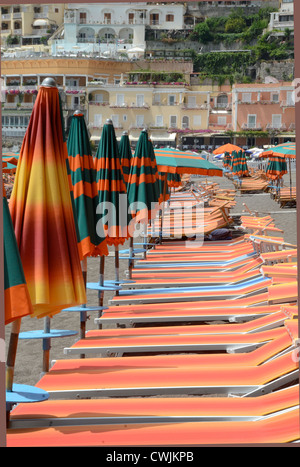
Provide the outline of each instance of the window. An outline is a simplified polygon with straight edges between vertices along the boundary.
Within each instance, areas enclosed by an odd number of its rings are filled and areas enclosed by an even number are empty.
[[[216,101],[217,107],[224,108],[228,105],[228,96],[225,94],[223,94],[218,96]],[[250,95],[250,102],[251,100],[251,93]]]
[[[105,24],[111,24],[111,13],[104,13],[104,20]]]
[[[140,128],[144,126],[144,115],[137,115],[136,118],[136,125],[139,129]]]
[[[124,95],[122,94],[117,94],[116,97],[116,105],[119,106],[123,106],[124,104]]]
[[[128,22],[129,24],[133,24],[134,22],[134,13],[129,13],[128,16]]]
[[[282,117],[279,113],[278,115],[274,114],[272,116],[272,128],[277,128],[278,130],[281,126],[281,119]]]
[[[196,96],[188,96],[187,103],[187,107],[190,108],[195,108],[196,106]]]
[[[248,115],[248,125],[247,123],[248,128],[256,128],[256,115]]]
[[[226,116],[221,116],[223,117],[218,116],[218,125],[226,125]]]
[[[295,92],[293,91],[288,91],[287,94],[287,104],[290,105],[295,105]]]
[[[144,104],[144,95],[140,94],[137,94],[136,97],[136,102],[138,107],[142,107]]]
[[[193,125],[197,127],[201,126],[201,115],[195,115],[193,118]]]
[[[279,101],[279,95],[278,93],[274,93],[274,95],[273,93],[271,99],[273,103],[278,103]]]
[[[102,114],[95,114],[94,117],[94,126],[96,127],[100,127],[102,124]]]
[[[189,117],[187,116],[183,116],[182,119],[182,128],[185,129],[189,128]]]
[[[247,103],[251,103],[251,93],[242,93],[242,102]]]
[[[86,13],[82,12],[80,12],[79,17],[79,23],[82,24],[86,24],[87,22],[87,17]]]
[[[169,95],[168,98],[168,104],[170,105],[174,105],[176,104],[175,99],[176,101],[176,96],[174,95]]]
[[[153,13],[155,14],[150,14],[150,25],[158,25],[159,23],[159,14],[157,13]]]
[[[154,94],[154,99],[153,101],[154,105],[159,105],[160,103],[160,94]]]
[[[97,103],[103,103],[103,94],[95,94],[93,100]]]
[[[177,116],[170,116],[170,128],[176,128],[177,126]]]
[[[119,115],[112,115],[111,118],[113,125],[113,126],[117,128],[118,126],[119,128]]]
[[[166,17],[166,22],[174,22],[174,15],[172,14],[167,14]]]
[[[161,115],[156,115],[155,122],[155,126],[158,127],[162,127],[163,125],[163,116]]]

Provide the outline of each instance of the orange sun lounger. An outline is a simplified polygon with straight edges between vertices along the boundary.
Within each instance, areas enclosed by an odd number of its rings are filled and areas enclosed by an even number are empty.
[[[221,359],[214,364],[210,361],[206,364],[199,364],[203,356],[208,362],[208,357],[216,357],[216,355],[195,355],[193,359],[188,359],[186,355],[177,356],[172,359],[168,356],[149,357],[148,362],[146,356],[141,357],[138,362],[135,357],[101,358],[95,359],[95,366],[92,358],[64,361],[56,361],[50,371],[42,377],[36,386],[48,392],[51,400],[58,399],[74,399],[94,397],[135,396],[194,394],[234,394],[252,396],[271,392],[287,385],[296,384],[299,380],[299,365],[298,360],[295,356],[295,347],[290,350],[257,366],[245,365],[240,355],[219,355],[228,359],[228,364],[223,364]],[[187,363],[198,360],[198,364]],[[180,365],[183,360],[185,364]]]
[[[131,446],[198,446],[210,444],[215,445],[233,444],[282,443],[290,443],[299,441],[299,407],[265,418],[260,419],[256,422],[200,422],[172,423],[168,422],[164,424],[128,424],[97,426],[92,425],[83,427],[78,426],[74,427],[52,428],[38,428],[34,430],[34,437],[30,430],[16,430],[14,434],[8,433],[8,447],[70,447],[74,446],[78,447]]]
[[[84,429],[84,425],[90,425],[128,423],[163,423],[167,421],[171,422],[212,421],[238,421],[253,420],[270,415],[277,412],[295,407],[299,404],[299,384],[261,396],[245,398],[241,397],[235,398],[218,397],[170,398],[125,398],[67,401],[45,401],[42,405],[38,403],[26,404],[20,404],[12,411],[9,429],[11,439],[23,428],[30,428],[34,438],[34,429],[41,427],[63,427],[80,425]]]
[[[87,333],[86,337],[77,341],[70,347],[64,349],[65,354],[72,355],[78,354],[93,355],[101,354],[109,356],[111,355],[159,353],[184,352],[230,352],[228,353],[237,352],[245,353],[281,336],[288,331],[283,327],[280,327],[252,333],[231,333],[227,334],[213,333],[206,334],[197,329],[186,326],[183,331],[165,331],[160,328],[147,332],[124,330],[106,330]]]

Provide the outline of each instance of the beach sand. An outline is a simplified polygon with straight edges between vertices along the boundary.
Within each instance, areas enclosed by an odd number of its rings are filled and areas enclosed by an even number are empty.
[[[296,230],[297,220],[296,207],[280,209],[279,204],[271,198],[270,194],[266,193],[252,194],[240,194],[237,191],[236,198],[236,206],[231,210],[231,214],[236,220],[240,214],[245,215],[243,202],[247,205],[250,210],[256,210],[260,216],[270,214],[274,219],[275,225],[284,231],[283,236],[285,241],[294,244],[297,242],[297,234]],[[41,377],[43,360],[42,340],[27,340],[19,339],[15,369],[15,375],[14,379],[15,383],[33,385],[37,383]],[[56,329],[73,330],[79,332],[79,324],[80,317],[78,312],[61,312],[51,319],[51,328]],[[64,354],[64,348],[69,347],[79,338],[79,334],[76,336],[52,339],[51,344],[50,357],[50,361],[58,359],[73,358]],[[99,278],[99,272],[100,258],[88,258],[88,282],[98,282]],[[42,330],[44,327],[44,319],[39,319],[27,317],[22,319],[21,332],[37,329]],[[110,255],[105,262],[105,280],[115,279],[114,257]],[[212,177],[207,180],[217,182],[221,188],[225,187],[234,188],[233,183],[226,177]],[[89,290],[87,292],[87,305],[94,306],[98,304],[98,292]],[[120,279],[125,278],[125,271],[128,267],[128,260],[120,259]],[[87,325],[87,330],[98,328],[94,322],[95,314],[91,313]],[[6,347],[8,347],[11,325],[7,325],[5,331]],[[105,292],[104,299],[104,305],[107,305],[109,299],[113,298],[114,292]],[[284,177],[285,186],[289,186],[289,174]],[[128,241],[120,249],[128,248]],[[295,172],[293,172],[293,183],[295,186]],[[110,250],[113,254],[114,249],[110,247]]]

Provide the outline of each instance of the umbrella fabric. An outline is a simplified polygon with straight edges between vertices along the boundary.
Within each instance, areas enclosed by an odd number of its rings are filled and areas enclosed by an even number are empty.
[[[169,187],[173,187],[175,188],[181,186],[182,186],[181,175],[176,173],[168,173],[167,178],[167,182]]]
[[[123,172],[124,181],[126,185],[127,186],[130,169],[132,154],[132,152],[130,144],[129,137],[127,133],[124,133],[121,138],[119,145],[119,151],[121,160],[121,164]]]
[[[13,226],[8,206],[5,190],[3,186],[3,232],[4,254],[4,290],[5,312],[5,325],[6,325],[16,320],[32,314],[33,310],[26,282]]]
[[[281,179],[283,175],[288,173],[286,160],[282,158],[281,157],[269,156],[269,160],[266,172],[267,177],[273,180],[276,180]]]
[[[83,257],[108,255],[108,250],[105,236],[100,238],[97,234],[96,227],[97,223],[100,219],[100,215],[96,213],[98,202],[98,193],[96,181],[96,172],[93,159],[87,130],[83,114],[73,114],[71,122],[69,135],[67,145],[70,171],[73,188],[75,210],[77,218],[80,243]]]
[[[159,204],[164,201],[167,201],[170,197],[167,184],[165,185],[167,186],[164,185],[166,177],[165,173],[158,170],[156,158],[152,141],[148,139],[149,148],[149,152],[151,159],[152,164],[151,162],[152,171],[154,175],[154,177],[157,177],[158,181],[158,202]]]
[[[127,191],[123,176],[118,146],[113,125],[111,121],[104,123],[102,134],[96,154],[94,164],[96,171],[96,178],[98,193],[98,199],[100,211],[101,221],[106,239],[108,245],[122,245],[129,238],[128,225],[131,219],[128,207]]]
[[[289,143],[283,143],[265,151],[261,153],[260,157],[264,157],[275,156],[287,158],[296,158],[296,143],[292,142],[287,142]]]
[[[194,174],[210,176],[223,176],[223,172],[221,168],[204,159],[199,156],[189,152],[181,151],[174,149],[167,148],[165,149],[154,149],[158,170],[162,172],[184,174]]]
[[[230,154],[234,151],[238,152],[239,151],[243,149],[238,146],[234,145],[230,143],[228,143],[219,147],[213,151],[213,154],[217,155],[220,154],[227,152],[231,153]]]
[[[240,177],[248,175],[248,169],[245,157],[243,157],[243,152],[241,151],[237,152],[233,150],[232,157],[232,172],[238,176]]]
[[[131,212],[135,219],[136,224],[139,222],[148,224],[149,220],[155,217],[159,206],[159,199],[161,195],[158,179],[158,171],[153,168],[155,164],[155,159],[151,153],[151,146],[149,145],[148,134],[146,130],[143,130],[140,135],[132,160],[128,182],[128,199]],[[135,206],[134,203],[143,203],[143,206]]]
[[[86,297],[80,260],[71,194],[71,187],[67,169],[68,155],[63,131],[61,109],[58,88],[44,85],[40,87],[22,145],[13,189],[9,205],[19,250],[35,316],[39,318],[52,316],[64,308],[86,302]]]
[[[226,167],[231,167],[231,158],[230,153],[226,151],[224,155],[223,162],[223,166]]]

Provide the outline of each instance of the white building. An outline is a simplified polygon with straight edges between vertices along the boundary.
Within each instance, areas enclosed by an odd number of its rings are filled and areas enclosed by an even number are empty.
[[[293,31],[294,29],[294,0],[281,0],[280,9],[276,12],[271,13],[270,18],[270,22],[268,28],[271,31],[275,30],[283,32],[287,28]]]
[[[184,20],[185,6],[181,4],[150,4],[146,3],[82,4],[68,4],[65,10],[64,23],[52,38],[52,55],[59,55],[65,53],[93,53],[99,56],[113,57],[126,55],[130,58],[137,58],[144,55],[145,47],[145,32],[147,27],[156,30],[176,30],[184,28]]]

